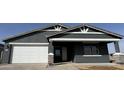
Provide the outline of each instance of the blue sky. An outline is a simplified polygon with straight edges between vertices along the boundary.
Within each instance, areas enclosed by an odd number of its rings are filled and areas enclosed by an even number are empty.
[[[2,38],[3,39],[9,36],[15,35],[19,33],[31,31],[31,30],[41,28],[46,26],[50,24],[46,23],[0,23],[0,42],[2,42]],[[105,29],[110,31],[115,32],[119,34],[124,35],[124,23],[92,23],[92,25]],[[113,44],[109,44],[108,46],[110,51],[108,52],[112,53],[116,50],[114,50],[114,46]],[[124,40],[121,40],[120,43],[121,52],[124,52]],[[80,25],[80,23],[65,23],[65,25],[72,26]]]

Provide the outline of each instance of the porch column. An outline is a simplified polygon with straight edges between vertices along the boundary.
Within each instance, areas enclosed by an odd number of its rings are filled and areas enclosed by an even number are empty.
[[[114,41],[115,51],[116,52],[113,56],[114,61],[115,59],[115,63],[122,63],[120,50],[119,46],[119,42],[117,40],[115,43]]]
[[[119,42],[117,40],[115,43],[114,41],[115,51],[116,53],[120,53]]]
[[[53,43],[54,42],[50,41],[49,45],[49,49],[48,62],[49,66],[50,65],[54,64],[54,48]]]

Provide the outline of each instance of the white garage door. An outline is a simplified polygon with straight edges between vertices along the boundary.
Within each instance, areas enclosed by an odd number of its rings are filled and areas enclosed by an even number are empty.
[[[48,63],[48,46],[14,46],[13,48],[12,63]]]

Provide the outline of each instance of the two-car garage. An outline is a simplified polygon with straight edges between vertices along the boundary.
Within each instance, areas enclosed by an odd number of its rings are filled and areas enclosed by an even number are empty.
[[[39,45],[41,44],[37,45],[31,45],[33,44],[29,45],[13,45],[11,59],[12,57],[12,62],[10,63],[48,63],[48,45]]]

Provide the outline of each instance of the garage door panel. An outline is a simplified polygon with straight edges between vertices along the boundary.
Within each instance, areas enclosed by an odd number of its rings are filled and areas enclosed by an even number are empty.
[[[48,46],[14,46],[13,49],[12,63],[48,63]]]

